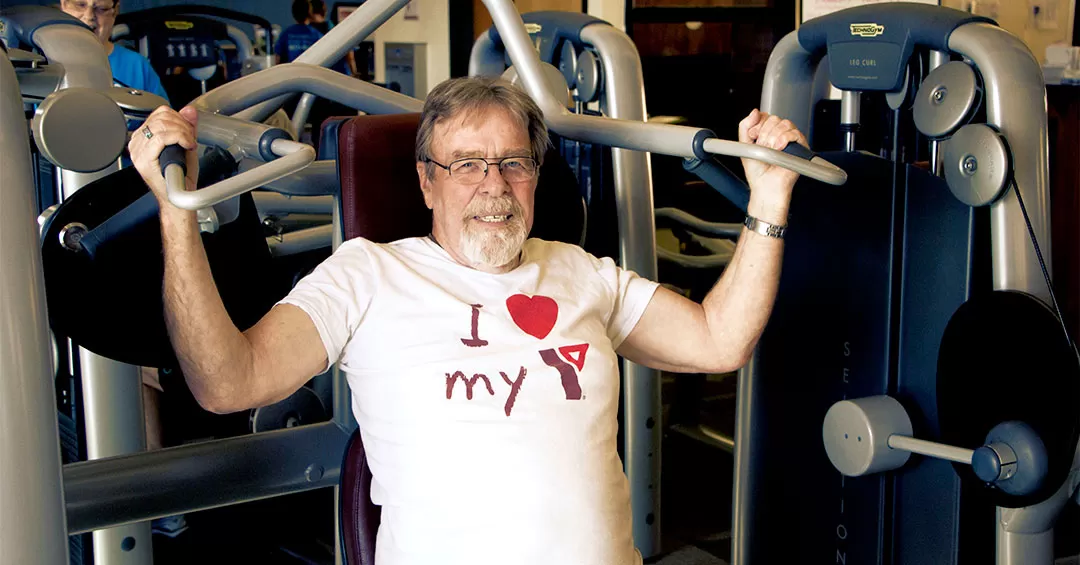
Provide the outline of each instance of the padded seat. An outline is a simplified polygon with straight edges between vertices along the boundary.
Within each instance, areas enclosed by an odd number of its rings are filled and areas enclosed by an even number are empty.
[[[415,165],[415,141],[419,120],[419,113],[355,117],[341,124],[338,142],[338,168],[341,185],[341,214],[345,240],[361,236],[377,243],[386,243],[406,238],[427,236],[431,231],[432,217],[424,202]],[[348,442],[340,473],[340,523],[346,565],[374,565],[375,541],[380,521],[380,509],[371,502],[370,491],[372,477],[360,433],[357,429]],[[534,224],[530,237],[576,244],[582,243],[585,223],[585,205],[573,172],[554,148],[549,148],[540,171],[534,206]]]

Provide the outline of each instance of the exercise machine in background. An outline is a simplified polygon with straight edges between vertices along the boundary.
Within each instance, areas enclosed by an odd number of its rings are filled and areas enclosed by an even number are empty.
[[[197,96],[221,84],[266,68],[274,64],[274,42],[265,42],[265,50],[256,50],[253,38],[271,36],[272,25],[264,18],[218,7],[184,3],[119,14],[112,36],[113,41],[126,42],[148,59],[159,76],[174,107],[181,108]],[[233,23],[253,27],[250,34]]]
[[[1050,214],[1045,90],[1040,65],[1021,41],[982,17],[940,7],[911,4],[884,4],[846,10],[807,22],[777,45],[770,59],[761,101],[764,111],[788,117],[811,138],[817,137],[815,107],[830,83],[841,91],[841,150],[823,153],[851,175],[844,187],[826,187],[803,179],[794,192],[780,289],[773,316],[753,360],[739,375],[733,560],[736,565],[786,562],[810,556],[831,562],[952,563],[1049,564],[1054,562],[1054,523],[1080,485],[1080,361],[1063,325],[1050,280]],[[858,152],[863,100],[895,113],[893,146],[880,153]],[[931,456],[908,459],[907,451]]]

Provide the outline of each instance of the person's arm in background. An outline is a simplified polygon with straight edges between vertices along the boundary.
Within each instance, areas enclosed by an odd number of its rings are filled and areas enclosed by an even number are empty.
[[[351,49],[347,52],[346,57],[347,65],[352,77],[359,78],[359,75],[356,62],[354,51]]]

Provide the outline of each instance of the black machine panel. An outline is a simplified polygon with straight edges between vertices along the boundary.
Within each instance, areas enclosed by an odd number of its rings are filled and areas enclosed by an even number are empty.
[[[751,465],[754,481],[750,550],[752,563],[954,563],[959,482],[950,465],[914,459],[897,472],[845,479],[830,463],[823,448],[821,424],[830,405],[843,399],[885,394],[897,396],[912,415],[916,433],[935,430],[934,385],[938,341],[951,314],[967,298],[976,250],[972,244],[977,214],[952,198],[942,178],[864,153],[823,153],[823,157],[849,172],[847,185],[836,187],[801,179],[792,201],[782,277],[774,313],[761,341],[753,369],[757,375],[756,415],[751,423],[755,449]]]
[[[842,399],[887,393],[890,374],[890,329],[893,322],[894,276],[894,163],[865,155],[827,152],[823,157],[848,172],[849,181],[839,188],[801,179],[793,197],[780,287],[772,318],[761,341],[756,362],[759,405],[767,410],[754,424],[755,445],[763,446],[757,465],[751,562],[758,563],[809,562],[875,563],[881,553],[879,527],[886,509],[882,505],[886,484],[882,475],[845,480],[829,463],[822,444],[821,422],[830,405]]]
[[[989,287],[989,209],[971,209],[954,198],[942,179],[914,167],[907,167],[903,243],[903,288],[899,301],[899,353],[895,397],[903,404],[911,419],[915,437],[940,439],[936,391],[938,353],[945,328],[954,312],[974,293]],[[941,563],[987,563],[993,561],[993,508],[973,504],[951,465],[945,461],[913,456],[899,472],[894,473],[894,512],[893,563],[897,565],[922,565],[933,555]],[[959,553],[957,534],[966,551]],[[964,514],[957,515],[955,508],[963,508]]]

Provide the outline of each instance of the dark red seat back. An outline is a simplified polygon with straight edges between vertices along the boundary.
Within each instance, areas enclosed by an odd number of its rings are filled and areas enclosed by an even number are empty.
[[[381,517],[380,508],[371,501],[370,492],[372,476],[366,460],[366,455],[359,430],[355,430],[347,444],[340,472],[340,523],[345,565],[375,565],[375,541]]]

